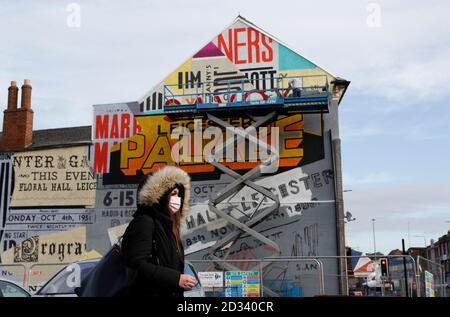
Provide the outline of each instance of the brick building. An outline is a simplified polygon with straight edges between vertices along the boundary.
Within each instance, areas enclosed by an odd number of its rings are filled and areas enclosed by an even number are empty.
[[[70,206],[70,210],[63,206],[41,206],[21,208],[14,208],[10,206],[15,180],[12,156],[19,153],[41,153],[51,152],[57,149],[71,155],[74,148],[81,146],[89,148],[91,143],[91,126],[37,130],[33,130],[33,118],[34,114],[31,104],[31,94],[32,88],[30,80],[25,80],[22,87],[21,106],[18,108],[19,90],[16,82],[12,81],[8,91],[7,107],[4,111],[3,124],[3,130],[0,134],[0,238],[1,244],[0,253],[16,245],[35,234],[42,234],[56,232],[76,227],[79,223],[71,224],[57,219],[62,219],[62,214],[74,211],[86,213],[88,209],[81,206]],[[36,220],[36,215],[41,212],[56,215],[52,221],[48,216],[46,223],[39,226],[31,222],[25,223],[16,221],[19,214],[24,218],[32,215]]]

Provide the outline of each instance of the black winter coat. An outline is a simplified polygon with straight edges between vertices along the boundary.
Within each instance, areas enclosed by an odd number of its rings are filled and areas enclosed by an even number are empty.
[[[152,206],[140,205],[124,234],[122,242],[122,250],[126,265],[130,270],[130,275],[129,286],[126,293],[127,296],[178,297],[183,297],[183,289],[179,287],[180,274],[183,274],[184,268],[183,258],[180,255],[176,243],[176,239],[172,231],[172,220],[163,212],[158,204],[153,204]]]

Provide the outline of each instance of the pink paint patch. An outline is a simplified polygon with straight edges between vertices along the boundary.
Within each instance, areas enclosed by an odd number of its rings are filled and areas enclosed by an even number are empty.
[[[195,58],[200,58],[211,57],[224,56],[224,55],[216,45],[212,42],[210,42],[192,57]]]

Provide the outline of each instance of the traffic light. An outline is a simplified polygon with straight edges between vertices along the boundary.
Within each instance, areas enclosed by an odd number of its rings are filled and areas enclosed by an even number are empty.
[[[381,274],[383,276],[387,276],[388,274],[388,260],[387,258],[383,258],[380,260]]]

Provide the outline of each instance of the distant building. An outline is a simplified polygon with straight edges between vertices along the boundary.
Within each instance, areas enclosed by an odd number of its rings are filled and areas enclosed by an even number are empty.
[[[447,296],[450,296],[450,287],[449,289],[450,281],[450,229],[446,234],[442,236],[435,243],[432,239],[432,243],[426,249],[426,255],[428,259],[434,262],[441,264],[444,268],[444,279],[447,284]]]
[[[408,284],[408,292],[410,296],[415,296],[416,284],[416,278],[414,262],[411,257],[402,257],[403,254],[401,250],[396,249],[389,252],[388,257],[389,257],[388,262],[389,277],[393,283],[394,287],[402,296],[406,296],[405,279],[405,268],[404,264],[406,264],[406,272]]]

